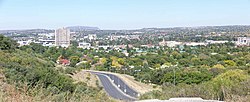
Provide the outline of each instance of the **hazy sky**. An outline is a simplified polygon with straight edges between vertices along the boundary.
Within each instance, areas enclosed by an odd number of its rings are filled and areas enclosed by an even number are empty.
[[[52,28],[50,29],[58,28],[66,26],[75,26],[79,25],[88,26],[96,26],[102,29],[133,29],[151,27],[165,27],[188,26],[196,26],[219,25],[250,25],[250,0],[0,0],[0,29],[19,29],[42,28]]]

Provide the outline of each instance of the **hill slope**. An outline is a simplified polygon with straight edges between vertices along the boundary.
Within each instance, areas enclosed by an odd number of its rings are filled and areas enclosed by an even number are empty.
[[[54,63],[42,57],[38,54],[32,52],[19,50],[16,46],[16,43],[8,38],[4,37],[0,35],[0,82],[1,86],[0,95],[0,101],[8,102],[9,101],[31,101],[29,102],[37,101],[41,102],[42,101],[75,101],[73,102],[91,101],[95,100],[96,101],[113,101],[102,91],[102,89],[98,87],[96,88],[85,85],[87,84],[82,82],[75,83],[71,77],[61,72],[55,68]]]

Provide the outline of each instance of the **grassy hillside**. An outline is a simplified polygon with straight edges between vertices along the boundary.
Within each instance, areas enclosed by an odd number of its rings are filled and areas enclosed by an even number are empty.
[[[48,100],[57,101],[66,101],[101,100],[110,100],[106,94],[102,92],[100,92],[101,88],[93,88],[88,86],[84,83],[78,83],[74,84],[72,79],[68,76],[64,74],[60,73],[56,69],[55,71],[53,63],[39,58],[22,51],[18,50],[11,52],[0,50],[0,68],[2,77],[1,84],[2,90],[0,92],[1,101],[13,101],[17,100],[30,101],[50,101]],[[7,89],[3,87],[8,87]]]
[[[86,83],[81,82],[75,83],[72,78],[67,75],[56,69],[53,62],[42,58],[39,54],[31,53],[17,49],[15,42],[7,38],[0,36],[0,44],[1,48],[0,53],[0,95],[0,100],[5,102],[10,101],[28,101],[32,102],[37,101],[59,101],[57,102],[70,101],[74,102],[77,101],[81,102],[84,101],[112,101],[102,90],[101,88],[97,87],[91,87],[86,85]]]

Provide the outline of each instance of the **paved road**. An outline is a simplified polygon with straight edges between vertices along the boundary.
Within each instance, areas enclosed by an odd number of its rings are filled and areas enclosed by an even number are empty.
[[[111,74],[106,74],[105,72],[105,75],[109,76],[110,79],[113,80],[114,84],[117,86],[119,86],[119,89],[128,95],[134,97],[138,97],[138,92],[137,92],[128,86],[125,82],[115,75]]]
[[[106,92],[112,97],[116,99],[128,101],[134,101],[137,99],[132,97],[128,95],[127,95],[121,91],[118,87],[113,84],[111,80],[107,75],[100,73],[93,72],[95,73],[93,74],[96,74],[99,78]]]

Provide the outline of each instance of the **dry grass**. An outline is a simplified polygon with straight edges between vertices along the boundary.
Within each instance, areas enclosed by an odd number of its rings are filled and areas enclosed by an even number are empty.
[[[95,77],[97,76],[89,72],[81,71],[71,76],[76,82],[83,82],[87,84],[87,86],[95,87],[99,87],[97,85],[99,84],[97,83],[98,81],[97,77]]]
[[[250,100],[250,95],[245,96],[233,95],[230,99],[226,99],[225,102],[249,102]]]
[[[21,86],[22,88],[15,87],[15,85],[8,84],[6,83],[6,79],[0,70],[0,102],[119,102],[119,100],[116,100],[110,97],[102,90],[98,92],[93,96],[89,96],[88,94],[81,93],[83,94],[75,93],[75,92],[70,95],[67,95],[70,93],[62,93],[54,95],[48,94],[49,95],[44,94],[48,92],[47,90],[45,93],[45,89],[39,87],[33,88],[35,89],[30,89],[30,91],[28,91],[27,85],[24,84]],[[90,86],[97,86],[96,82],[99,82],[93,80],[98,80],[94,75],[86,73],[76,73],[78,74],[74,77],[78,78],[82,77],[83,74],[83,82],[86,82],[87,79],[85,77],[89,77],[94,81],[87,81]]]
[[[153,88],[154,85],[151,85],[139,82],[135,80],[134,81],[134,77],[128,75],[122,74],[112,73],[122,79],[126,84],[127,82],[127,86],[128,85],[135,90],[141,94],[143,94],[147,92],[149,92],[155,90],[160,90],[159,85],[157,88]]]
[[[29,96],[24,94],[20,91],[15,88],[15,87],[4,82],[2,81],[4,80],[0,80],[0,102],[32,102],[33,100],[33,98]]]
[[[40,91],[37,95],[33,96],[26,95],[27,93],[22,91],[26,90],[24,89],[17,89],[13,86],[5,83],[2,81],[0,81],[0,102],[119,102],[119,100],[115,100],[112,98],[107,96],[106,94],[103,90],[98,92],[94,97],[90,97],[87,95],[82,94],[82,95],[79,96],[79,93],[78,95],[68,96],[67,93],[65,93],[54,95],[44,95],[43,91]]]

